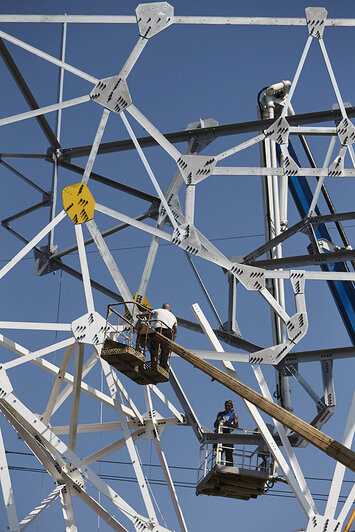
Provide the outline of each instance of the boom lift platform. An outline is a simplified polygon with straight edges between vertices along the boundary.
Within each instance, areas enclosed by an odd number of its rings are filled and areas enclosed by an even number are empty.
[[[232,377],[173,341],[167,338],[155,330],[153,333],[160,343],[170,348],[170,350],[232,391],[253,404],[258,408],[295,432],[326,454],[351,470],[355,472],[355,452],[311,425],[260,394],[240,381]]]
[[[251,450],[245,446],[234,448],[231,438],[232,434],[222,434],[223,427],[218,428],[218,444],[203,443],[200,449],[200,456],[196,494],[201,494],[247,500],[254,498],[266,492],[276,479],[275,473],[275,463],[271,454],[268,450],[266,445],[261,445]],[[258,431],[249,431],[245,429],[235,429],[245,433],[255,433]],[[229,449],[229,456],[225,453],[225,449]],[[232,462],[225,461],[228,457]]]
[[[146,352],[148,351],[153,331],[150,326],[153,325],[152,320],[152,311],[135,301],[131,301],[110,305],[108,307],[103,348],[101,352],[101,357],[116,369],[138,384],[144,385],[161,383],[169,381],[169,372],[163,368],[156,362],[146,361]],[[117,324],[113,325],[108,321],[113,316],[117,316]],[[120,313],[116,307],[123,306],[125,313]],[[133,319],[132,316],[138,316],[138,321]]]

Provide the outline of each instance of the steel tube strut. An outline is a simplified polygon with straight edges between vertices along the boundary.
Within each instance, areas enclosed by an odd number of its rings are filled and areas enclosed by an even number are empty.
[[[273,124],[274,119],[261,119],[252,121],[200,128],[169,133],[163,135],[171,143],[188,142],[194,138],[215,137],[226,136],[244,133],[257,132],[267,129]],[[293,115],[287,117],[287,121],[290,126],[295,126],[341,120],[342,116],[340,110],[327,110],[323,111]],[[114,141],[101,144],[98,153],[110,153],[119,151],[123,151],[136,148],[131,138],[126,140]],[[91,149],[91,145],[62,149],[61,152],[64,159],[70,159],[76,157],[88,156]],[[142,148],[158,145],[158,142],[151,136],[145,136],[137,139]],[[355,116],[355,107],[350,107],[346,109],[349,118]],[[296,132],[290,134],[300,135]]]

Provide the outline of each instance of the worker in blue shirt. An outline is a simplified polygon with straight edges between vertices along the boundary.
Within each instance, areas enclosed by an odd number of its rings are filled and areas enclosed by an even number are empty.
[[[230,399],[225,402],[225,410],[218,413],[214,425],[215,429],[218,429],[222,424],[222,433],[231,433],[234,428],[238,428],[238,415],[234,412],[233,403]],[[224,452],[226,465],[233,466],[233,452],[234,446],[231,444],[222,444],[222,452]]]

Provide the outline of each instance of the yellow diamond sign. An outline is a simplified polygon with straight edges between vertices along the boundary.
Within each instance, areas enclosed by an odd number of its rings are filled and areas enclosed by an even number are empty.
[[[138,292],[136,292],[134,297],[133,300],[139,303],[148,309],[152,309],[152,308],[147,299],[144,295],[143,299],[142,296],[138,296]],[[129,311],[127,305],[125,305],[125,318],[129,313]],[[137,307],[138,311],[140,312],[143,310],[139,307]]]
[[[76,224],[80,224],[88,221],[92,219],[94,215],[95,205],[95,201],[87,185],[82,183],[77,183],[63,188],[62,195],[64,209],[75,225]]]

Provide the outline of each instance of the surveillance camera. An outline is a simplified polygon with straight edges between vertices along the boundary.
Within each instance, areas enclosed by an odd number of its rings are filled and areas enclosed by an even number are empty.
[[[265,91],[268,96],[272,96],[280,99],[285,97],[289,90],[291,86],[291,82],[288,80],[284,80],[284,81],[277,83],[274,84],[268,87],[269,88]]]

